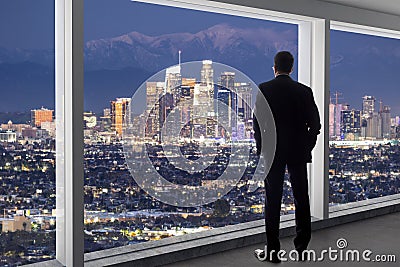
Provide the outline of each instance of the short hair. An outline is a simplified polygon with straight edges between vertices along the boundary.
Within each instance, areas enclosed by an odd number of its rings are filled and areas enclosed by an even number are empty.
[[[281,51],[277,53],[274,58],[274,62],[275,70],[279,72],[290,73],[293,67],[294,62],[294,58],[292,54],[290,52],[286,51]]]

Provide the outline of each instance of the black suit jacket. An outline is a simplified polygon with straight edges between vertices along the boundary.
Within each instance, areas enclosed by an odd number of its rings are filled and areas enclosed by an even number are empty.
[[[279,75],[274,79],[259,85],[260,92],[257,96],[253,118],[253,126],[257,149],[257,153],[265,152],[264,144],[269,142],[263,142],[263,148],[261,148],[261,139],[266,137],[265,133],[261,133],[261,129],[271,130],[271,125],[265,125],[260,128],[260,123],[266,123],[263,118],[268,111],[265,107],[265,101],[261,101],[261,97],[265,97],[269,105],[273,115],[276,129],[276,142],[275,159],[281,159],[287,162],[312,162],[311,152],[316,143],[317,136],[320,132],[321,127],[318,109],[315,103],[311,88],[304,85],[293,80],[287,75]]]

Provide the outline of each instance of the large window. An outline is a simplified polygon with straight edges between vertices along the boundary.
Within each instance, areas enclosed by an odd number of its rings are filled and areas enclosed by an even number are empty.
[[[55,84],[54,79],[54,4],[50,1],[1,1],[0,6],[0,61],[0,89],[1,93],[0,102],[0,266],[16,266],[55,258],[56,197],[55,192],[55,133],[54,110],[55,106],[54,93]]]
[[[398,104],[400,97],[397,79],[397,71],[400,66],[400,40],[385,37],[335,30],[331,30],[331,95],[329,107],[329,149],[330,204],[334,205],[370,199],[399,193],[400,179],[400,168],[399,145],[400,130],[399,123],[400,108]]]
[[[257,84],[273,78],[273,57],[278,50],[289,50],[296,56],[296,64],[293,78],[297,80],[298,25],[179,8],[124,1],[107,1],[85,0],[85,148],[84,156],[85,178],[85,251],[90,251],[160,239],[264,218],[264,189],[261,181],[257,190],[249,193],[249,186],[258,162],[253,150],[252,121],[253,100],[257,92]],[[229,169],[229,163],[234,161],[233,142],[247,148],[247,158],[235,167],[243,169],[231,188],[210,203],[204,199],[196,205],[174,205],[160,197],[166,189],[160,185],[158,175],[174,184],[212,187],[214,181]],[[179,121],[179,132],[172,139],[164,138],[162,129],[170,114],[172,119]],[[288,179],[285,184],[282,214],[294,213],[294,203]],[[136,182],[143,177],[152,180],[154,195],[145,190]],[[187,171],[175,161],[182,156],[196,171]],[[209,100],[221,103],[233,110],[232,114],[215,104],[208,106],[202,102]],[[143,154],[150,159],[152,172],[144,169],[142,160]],[[212,158],[208,165],[199,167],[199,161],[204,161],[203,157]],[[133,131],[141,136],[135,139],[124,131]],[[175,157],[168,153],[179,150],[181,154]],[[168,126],[166,135],[174,130]],[[130,124],[126,130],[124,121]],[[218,121],[227,123],[220,126]]]

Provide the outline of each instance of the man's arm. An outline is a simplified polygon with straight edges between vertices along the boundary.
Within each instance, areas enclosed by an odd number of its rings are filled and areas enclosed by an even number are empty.
[[[320,134],[321,126],[320,118],[318,109],[315,102],[312,90],[308,87],[309,93],[307,107],[308,107],[306,119],[306,123],[308,127],[309,139],[309,145],[311,150],[315,147],[317,139],[317,135]]]

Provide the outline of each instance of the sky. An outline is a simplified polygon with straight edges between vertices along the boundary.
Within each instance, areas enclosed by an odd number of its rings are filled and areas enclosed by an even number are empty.
[[[400,68],[400,40],[395,40],[333,31],[331,38],[332,69],[331,74],[331,92],[338,91],[342,93],[342,102],[348,103],[355,108],[361,108],[361,96],[366,95],[373,95],[392,107],[393,113],[400,114],[400,87],[395,79]],[[194,11],[189,11],[176,8],[141,3],[128,0],[85,0],[85,10],[84,25],[85,41],[113,37],[135,31],[152,36],[177,32],[198,32],[221,22],[221,17],[231,25],[237,27],[245,28],[260,27],[260,20]],[[0,1],[0,47],[29,49],[54,49],[54,0],[14,0],[12,1]],[[283,31],[289,28],[286,24],[262,21],[262,26],[275,28]]]
[[[54,0],[4,0],[0,2],[0,46],[11,48],[44,49],[54,48]]]
[[[400,67],[400,40],[346,32],[336,31],[331,31],[331,93],[338,91],[342,94],[339,102],[350,104],[351,108],[361,109],[362,96],[369,95],[373,96],[377,99],[376,106],[378,108],[380,99],[386,105],[390,106],[394,115],[400,115],[400,84],[397,79]]]
[[[84,0],[84,37],[85,41],[114,37],[135,31],[151,36],[155,36],[167,33],[184,32],[196,33],[221,22],[221,16],[225,16],[231,25],[244,28],[259,27],[260,20],[224,15],[216,15],[205,12],[183,12],[178,8],[135,2],[128,0]],[[11,1],[0,1],[0,46],[10,48],[41,49],[54,48],[54,0],[13,0]],[[283,30],[288,28],[282,23],[271,23],[264,21],[263,26],[278,27]]]

